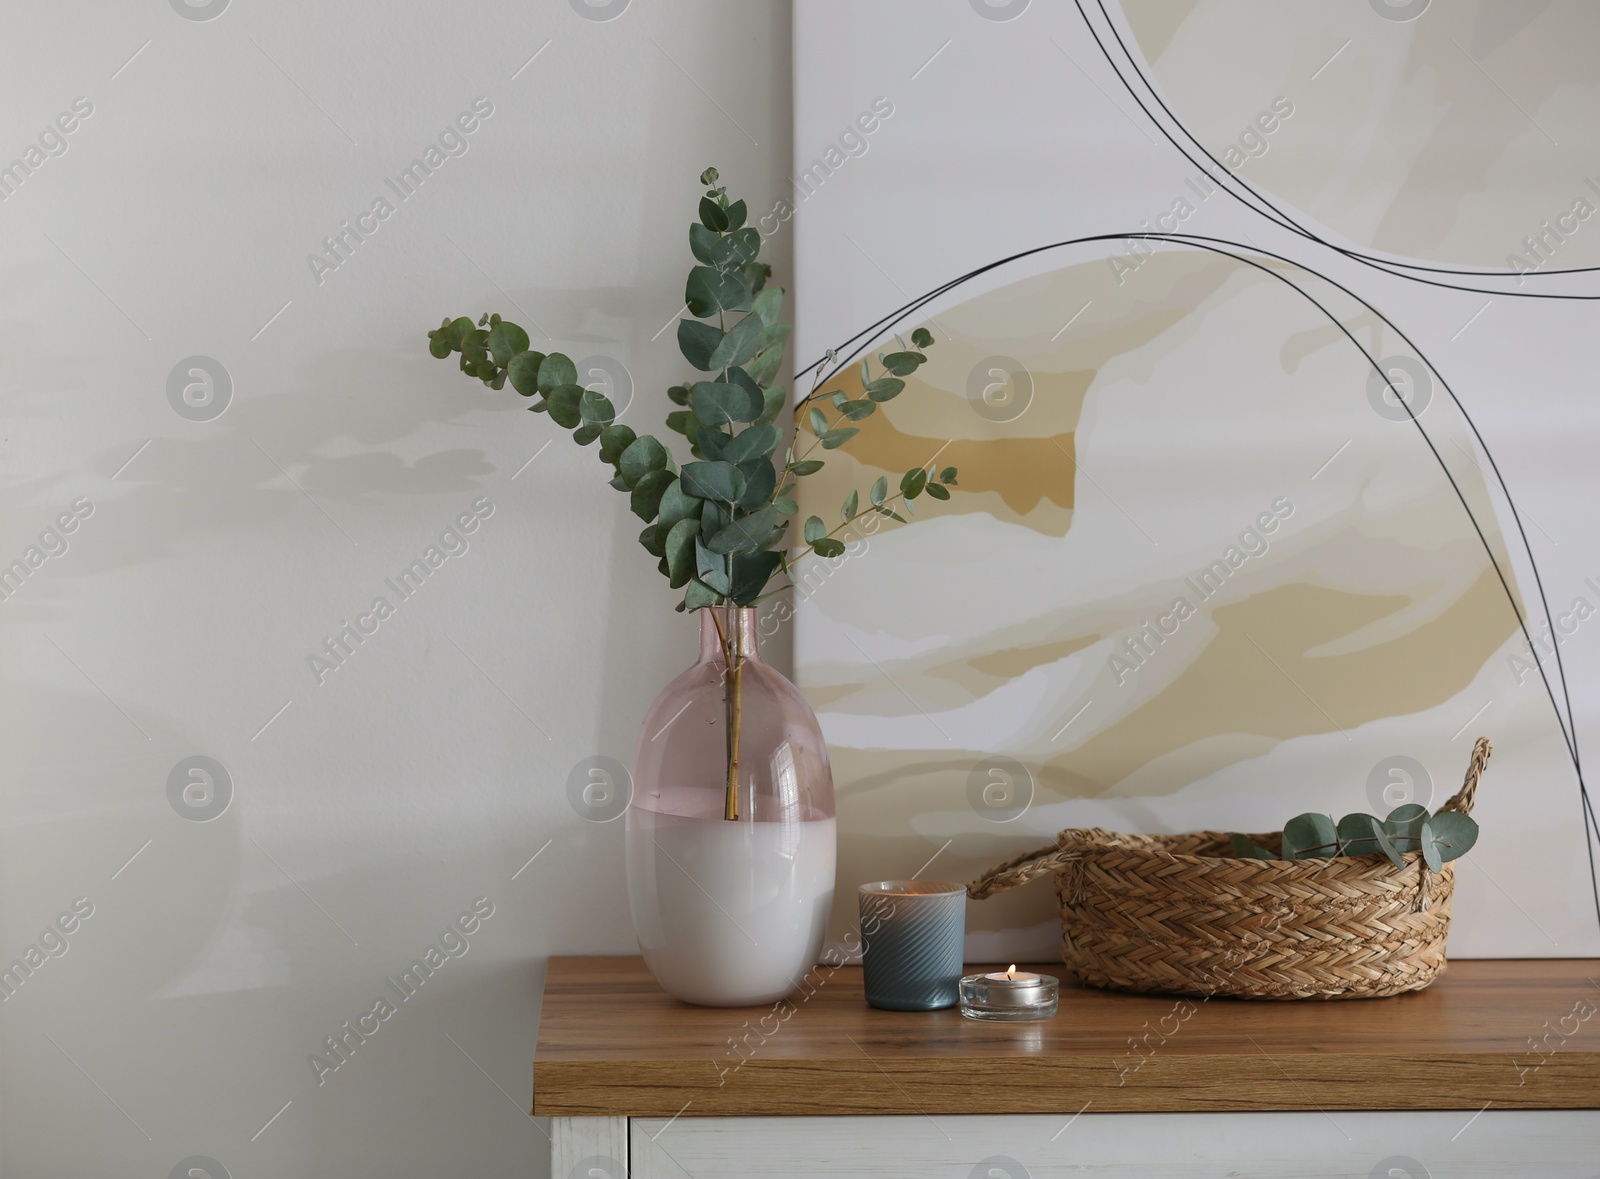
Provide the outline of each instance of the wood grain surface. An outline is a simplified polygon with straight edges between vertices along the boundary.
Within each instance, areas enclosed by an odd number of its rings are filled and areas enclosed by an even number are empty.
[[[549,962],[534,1064],[534,1114],[542,1116],[702,1116],[1075,1113],[1091,1102],[1094,1112],[1598,1108],[1600,1099],[1600,962],[1591,959],[1460,961],[1427,990],[1390,998],[1336,1002],[1270,1002],[1120,994],[1063,984],[1059,1015],[1037,1024],[994,1024],[965,1019],[957,1010],[906,1014],[875,1010],[863,1002],[859,967],[817,968],[792,998],[765,1008],[713,1009],[682,1004],[659,989],[638,957],[566,957]],[[1060,976],[1058,964],[1027,967]]]

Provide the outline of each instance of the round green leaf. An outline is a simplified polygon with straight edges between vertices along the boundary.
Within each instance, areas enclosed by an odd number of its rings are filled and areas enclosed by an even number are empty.
[[[759,397],[753,399],[748,390],[738,384],[721,382],[701,382],[695,385],[691,398],[691,408],[697,420],[712,427],[720,427],[732,422],[744,423],[753,421],[761,413],[762,405]]]
[[[1462,856],[1474,846],[1479,834],[1478,824],[1469,815],[1454,811],[1441,811],[1427,820],[1434,842],[1438,847],[1441,861],[1448,862]]]
[[[607,397],[595,390],[584,389],[580,398],[579,407],[581,416],[586,426],[595,426],[599,430],[612,424],[616,416],[615,408]]]
[[[814,542],[811,547],[817,555],[827,558],[833,558],[842,555],[845,551],[846,546],[843,542],[835,538],[825,537]]]
[[[905,472],[899,487],[907,500],[913,500],[920,494],[926,485],[927,479],[927,471],[921,467]]]
[[[892,375],[898,377],[908,375],[926,361],[926,357],[920,353],[908,351],[897,351],[881,357],[884,368]]]
[[[577,373],[573,362],[563,354],[557,352],[546,355],[538,368],[537,389],[547,395],[560,386],[577,384]]]
[[[603,460],[615,466],[620,462],[621,455],[636,439],[635,432],[627,425],[617,424],[604,429],[600,436],[600,455]]]
[[[704,500],[712,500],[730,503],[737,502],[745,490],[745,479],[737,467],[730,463],[712,461],[687,463],[683,468],[682,479],[686,493]]]
[[[535,351],[523,351],[512,357],[506,366],[509,379],[514,389],[521,395],[531,397],[541,392],[538,381],[539,370],[546,358],[545,354]]]
[[[667,466],[668,455],[664,447],[654,437],[647,435],[638,438],[623,451],[619,461],[619,473],[631,488],[636,487],[644,476]]]
[[[813,545],[827,535],[827,529],[825,523],[819,516],[812,515],[805,521],[803,533],[806,542]]]
[[[666,488],[677,478],[668,471],[657,469],[648,471],[634,483],[631,494],[630,505],[633,512],[642,519],[648,521],[654,520],[658,513],[659,505]]]
[[[847,523],[856,513],[859,502],[859,496],[856,490],[852,489],[841,507],[841,522]]]
[[[669,583],[673,589],[687,584],[695,571],[695,540],[698,528],[698,520],[691,518],[681,518],[670,526],[665,539],[665,557],[668,565]],[[663,519],[661,526],[666,526]]]
[[[823,468],[824,462],[820,460],[803,460],[788,467],[788,472],[798,477],[810,475]]]
[[[678,341],[681,353],[694,367],[703,371],[711,371],[718,366],[713,364],[713,356],[723,339],[723,333],[716,327],[690,319],[682,319],[678,325]]]
[[[753,425],[733,437],[724,448],[720,457],[724,461],[738,464],[749,460],[763,457],[771,453],[781,439],[779,431],[771,425]]]
[[[701,222],[707,228],[719,233],[729,229],[729,219],[726,211],[716,202],[707,197],[701,197],[698,210]]]
[[[951,498],[949,490],[943,484],[935,482],[928,482],[925,488],[926,493],[937,500],[946,501]]]
[[[502,321],[490,330],[487,341],[490,352],[498,365],[506,366],[513,357],[529,348],[530,340],[525,330],[513,323]]]
[[[548,391],[547,395],[550,417],[564,428],[574,429],[583,423],[579,406],[584,390],[576,384],[565,384]]]
[[[661,499],[659,506],[659,518],[662,524],[671,527],[684,520],[698,522],[705,501],[685,492],[681,478],[672,483],[666,490]]]

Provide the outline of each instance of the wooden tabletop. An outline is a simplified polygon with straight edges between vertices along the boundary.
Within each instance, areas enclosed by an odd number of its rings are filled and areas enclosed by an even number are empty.
[[[566,957],[549,962],[535,1055],[533,1114],[544,1116],[713,1116],[1108,1112],[1536,1108],[1600,1108],[1600,983],[1600,960],[1459,961],[1427,990],[1386,999],[1280,1002],[1131,995],[1062,985],[1059,1015],[1035,1024],[986,1023],[962,1017],[956,1009],[927,1013],[882,1012],[864,1005],[859,967],[817,968],[793,998],[766,1008],[716,1009],[686,1005],[661,992],[638,957]],[[1059,963],[1026,968],[1061,976]]]

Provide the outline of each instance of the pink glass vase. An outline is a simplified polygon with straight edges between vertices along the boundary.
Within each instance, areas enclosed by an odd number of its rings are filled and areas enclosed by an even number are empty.
[[[793,992],[818,960],[835,885],[836,825],[830,765],[817,718],[793,684],[759,657],[756,609],[711,607],[699,610],[700,654],[696,663],[662,690],[646,716],[634,758],[632,799],[626,817],[626,857],[631,913],[641,952],[661,987],[683,1001],[706,1006],[738,1006],[770,1003]]]

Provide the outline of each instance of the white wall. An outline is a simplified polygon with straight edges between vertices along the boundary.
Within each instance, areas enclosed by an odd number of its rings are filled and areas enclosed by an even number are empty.
[[[26,558],[44,528],[81,498],[75,530],[0,606],[1,759],[0,960],[17,959],[76,897],[94,911],[0,1008],[4,1173],[9,1176],[164,1175],[189,1155],[217,1160],[234,1176],[542,1176],[543,1131],[526,1116],[539,985],[548,954],[631,951],[616,825],[585,821],[566,801],[571,767],[596,753],[630,760],[636,722],[656,690],[692,657],[692,639],[595,457],[560,439],[523,469],[553,432],[509,391],[494,395],[427,355],[424,333],[444,316],[498,309],[529,328],[537,346],[620,361],[638,388],[628,420],[658,423],[682,367],[668,323],[680,306],[698,172],[711,163],[759,210],[787,189],[790,132],[789,5],[768,0],[635,0],[613,21],[585,20],[568,0],[212,2],[11,5],[0,78],[0,164],[18,155],[82,95],[94,109],[0,205],[0,374],[5,390],[0,564]],[[469,946],[320,1084],[308,1060],[479,897],[494,904]],[[404,203],[384,186],[479,96],[494,104],[468,146]],[[234,389],[221,416],[190,421],[168,402],[169,372],[193,354],[221,363]],[[234,794],[220,818],[190,822],[168,798],[169,774],[196,754],[225,766]],[[494,512],[409,602],[384,585],[481,496]],[[337,270],[314,278],[307,255],[382,194],[398,206]],[[381,594],[395,613],[320,685],[307,658]],[[786,284],[790,243],[780,232],[768,250]]]

